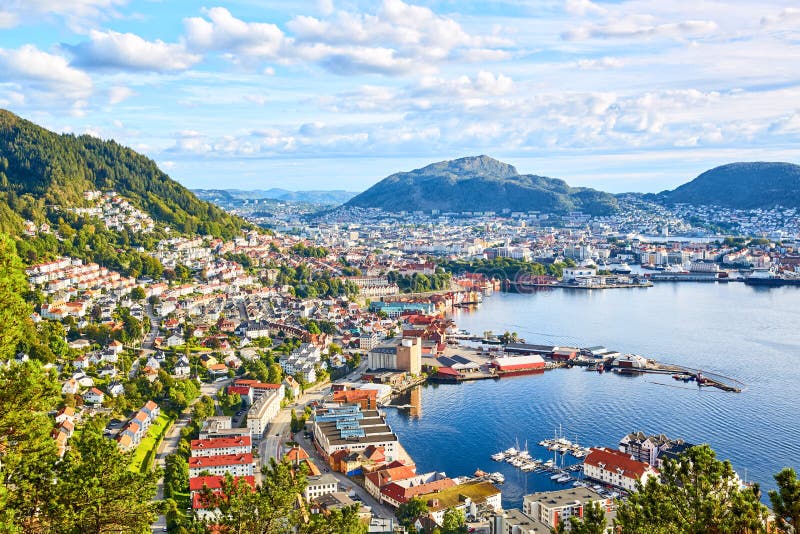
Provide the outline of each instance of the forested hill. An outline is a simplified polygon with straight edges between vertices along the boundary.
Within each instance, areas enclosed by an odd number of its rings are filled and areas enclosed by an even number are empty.
[[[789,163],[775,162],[739,162],[716,167],[701,174],[693,180],[671,191],[664,191],[657,196],[669,204],[676,203],[717,205],[735,209],[748,209],[771,208],[777,206],[800,208],[800,166]]]
[[[595,215],[603,215],[615,212],[618,208],[617,199],[611,194],[588,188],[573,188],[562,180],[540,176],[519,174],[514,167],[487,156],[477,156],[431,164],[421,169],[391,175],[349,201],[346,206],[381,208],[388,211],[438,210],[443,211],[500,211],[507,209],[514,211],[527,211],[536,210],[548,213],[564,213],[575,210]]]
[[[243,220],[232,216],[209,203],[199,200],[193,193],[170,178],[158,168],[154,161],[113,141],[105,141],[86,135],[57,134],[19,117],[8,111],[0,109],[0,231],[18,235],[26,218],[40,224],[47,221],[49,206],[82,206],[83,193],[90,190],[115,191],[123,196],[139,209],[176,230],[188,234],[208,234],[223,237],[231,237],[247,224]]]

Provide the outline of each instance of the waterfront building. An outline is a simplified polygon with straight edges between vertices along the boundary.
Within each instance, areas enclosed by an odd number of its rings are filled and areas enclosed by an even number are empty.
[[[431,518],[438,526],[442,525],[446,511],[452,509],[463,510],[465,515],[476,517],[484,513],[496,513],[502,511],[501,496],[501,491],[491,483],[486,481],[470,481],[432,493],[418,495],[426,504]]]
[[[584,475],[588,478],[629,491],[634,491],[637,483],[645,484],[648,478],[658,476],[658,470],[646,463],[637,460],[629,455],[619,451],[605,448],[592,448],[584,462]]]
[[[519,374],[539,371],[543,371],[545,367],[545,361],[541,356],[534,354],[523,356],[516,356],[498,357],[491,362],[491,366],[496,370],[498,374]]]
[[[661,467],[661,461],[663,456],[668,452],[673,456],[692,446],[681,439],[671,440],[665,434],[655,435],[646,435],[642,432],[637,432],[626,435],[619,441],[619,451],[631,456],[638,460],[649,464],[656,467]]]
[[[362,452],[370,446],[383,447],[387,461],[391,462],[397,459],[399,448],[398,439],[386,422],[385,417],[376,410],[363,410],[357,405],[345,405],[337,407],[331,407],[321,410],[314,414],[313,432],[315,441],[320,450],[328,456],[339,450],[348,450],[352,452]]]
[[[362,410],[373,410],[377,409],[377,399],[378,393],[377,389],[357,389],[353,390],[341,390],[333,393],[333,402],[341,404],[358,404]]]
[[[523,505],[522,512],[551,529],[556,529],[562,522],[569,531],[569,517],[583,518],[586,507],[593,503],[599,504],[605,511],[608,527],[607,532],[611,533],[613,525],[612,506],[612,500],[602,496],[592,489],[576,487],[571,489],[533,493],[523,497]]]
[[[382,469],[365,475],[364,487],[369,494],[378,501],[381,497],[381,488],[391,483],[398,481],[412,478],[416,476],[416,467],[413,465],[404,465],[397,462],[391,464]]]
[[[390,483],[383,486],[380,491],[380,501],[388,504],[395,508],[397,508],[415,497],[428,494],[436,493],[456,485],[455,481],[439,473],[430,473],[422,475],[415,475],[414,477]]]
[[[368,366],[370,370],[385,369],[402,370],[417,375],[421,373],[422,357],[422,340],[418,337],[412,338],[402,338],[399,342],[378,346],[371,350],[368,357]]]
[[[370,303],[370,311],[375,312],[383,311],[389,318],[397,318],[404,314],[411,313],[415,313],[425,315],[430,315],[434,313],[436,309],[434,304],[430,302],[389,302],[378,301]]]

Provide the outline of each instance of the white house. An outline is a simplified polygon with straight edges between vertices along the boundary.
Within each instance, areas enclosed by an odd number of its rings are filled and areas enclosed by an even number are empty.
[[[649,477],[658,477],[659,471],[648,464],[637,460],[633,457],[620,451],[604,448],[592,448],[584,463],[584,476],[628,491],[635,491],[637,482],[645,484]]]
[[[186,356],[181,356],[176,363],[174,367],[174,376],[188,376],[190,373],[190,362]]]
[[[84,401],[89,404],[101,404],[104,399],[104,393],[98,389],[93,386],[90,390],[83,395]]]

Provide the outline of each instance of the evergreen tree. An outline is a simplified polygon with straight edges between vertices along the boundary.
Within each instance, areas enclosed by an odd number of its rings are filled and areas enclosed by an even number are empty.
[[[32,311],[22,296],[30,289],[24,274],[22,263],[17,253],[15,243],[6,235],[0,233],[0,361],[6,360],[14,356],[18,345],[26,336],[31,336],[32,326],[29,318]]]
[[[623,534],[661,534],[674,533],[697,534],[740,534],[765,532],[766,509],[760,502],[756,491],[751,488],[742,489],[729,461],[718,461],[714,452],[707,444],[689,449],[676,460],[666,460],[661,475],[661,481],[651,478],[619,506],[615,522]]]
[[[38,362],[30,361],[0,368],[0,533],[30,533],[45,532],[50,526],[49,517],[40,513],[53,499],[53,467],[57,459],[55,443],[49,434],[54,425],[46,412],[58,403],[58,390],[54,378],[43,370]]]
[[[796,473],[793,468],[786,468],[774,476],[778,486],[778,490],[773,490],[769,492],[769,496],[776,518],[777,527],[787,532],[797,532],[800,527],[800,480],[798,480]]]
[[[401,504],[398,508],[396,515],[401,525],[410,531],[413,531],[413,523],[421,516],[427,515],[428,511],[425,502],[421,499],[417,497],[413,497],[405,503]]]
[[[237,483],[228,475],[222,485],[221,493],[216,495],[207,490],[203,495],[220,510],[220,518],[214,522],[224,527],[225,531],[231,534],[290,534],[296,525],[303,523],[302,511],[297,505],[306,484],[305,474],[301,471],[293,471],[291,464],[287,461],[277,462],[272,458],[270,464],[264,467],[261,485],[254,491],[245,483]]]
[[[58,531],[67,534],[100,534],[126,532],[136,533],[149,532],[151,523],[156,519],[156,504],[151,501],[155,496],[159,473],[155,471],[140,473],[129,469],[130,453],[124,454],[120,452],[117,443],[102,436],[102,419],[98,425],[94,422],[86,424],[79,438],[57,469],[57,498],[53,505],[57,508],[54,514],[58,519]]]
[[[604,510],[600,503],[591,503],[584,508],[584,518],[570,517],[570,531],[574,534],[605,534],[607,527],[607,523]]]

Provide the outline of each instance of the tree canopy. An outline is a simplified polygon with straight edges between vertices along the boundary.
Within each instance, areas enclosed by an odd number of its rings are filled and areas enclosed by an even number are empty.
[[[708,444],[689,448],[678,460],[666,459],[661,474],[661,481],[651,478],[621,503],[617,511],[616,522],[623,534],[661,534],[674,533],[697,534],[739,534],[764,532],[767,509],[759,502],[758,487],[742,487],[729,461],[720,461]]]

